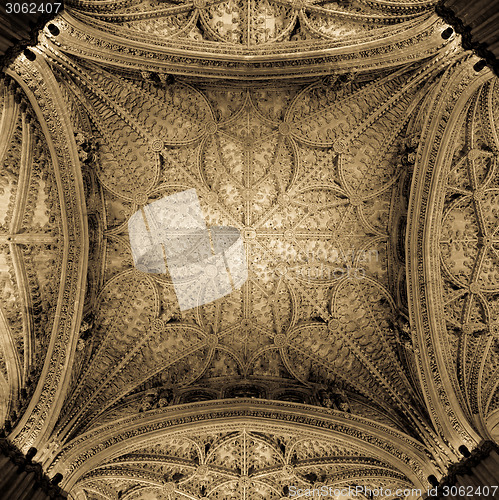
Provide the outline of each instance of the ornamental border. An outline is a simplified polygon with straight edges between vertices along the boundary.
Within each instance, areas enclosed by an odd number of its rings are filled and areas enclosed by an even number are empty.
[[[7,70],[7,74],[16,80],[26,94],[34,110],[39,121],[50,151],[59,195],[64,243],[62,262],[61,282],[51,338],[45,361],[36,390],[28,408],[10,438],[22,451],[43,441],[43,435],[50,432],[57,419],[65,397],[65,391],[71,375],[65,366],[74,356],[83,306],[88,259],[88,230],[84,207],[83,186],[76,145],[68,131],[68,117],[57,111],[60,107],[56,103],[57,82],[41,53],[37,52],[36,62],[29,62],[25,55],[19,55]]]

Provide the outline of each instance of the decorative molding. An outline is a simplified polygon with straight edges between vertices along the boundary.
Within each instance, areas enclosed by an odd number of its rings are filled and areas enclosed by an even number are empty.
[[[436,85],[427,106],[421,112],[425,118],[420,140],[422,145],[418,150],[413,179],[412,195],[408,212],[407,249],[409,303],[412,323],[417,327],[417,358],[427,406],[442,438],[451,443],[455,451],[463,443],[472,448],[481,440],[466,414],[464,401],[455,375],[447,361],[453,355],[447,339],[446,326],[442,308],[442,292],[439,252],[437,242],[441,230],[444,176],[450,162],[449,151],[454,144],[452,137],[456,126],[463,118],[463,110],[469,98],[477,88],[493,76],[490,72],[478,74],[473,70],[474,58],[468,56],[453,65]]]
[[[349,443],[365,446],[396,467],[416,484],[425,484],[427,475],[435,468],[427,463],[427,452],[424,446],[406,435],[381,424],[344,412],[332,410],[318,411],[318,407],[262,400],[233,399],[174,406],[147,412],[128,418],[124,418],[107,425],[96,428],[76,438],[64,446],[54,460],[50,468],[51,473],[62,472],[65,477],[65,487],[70,489],[80,476],[109,457],[123,453],[124,449],[159,436],[187,436],[195,430],[238,429],[242,427],[265,430],[288,428],[298,430],[302,435],[348,438]]]
[[[19,56],[9,68],[7,73],[22,87],[34,109],[46,139],[51,155],[58,187],[61,207],[64,244],[61,283],[52,334],[44,367],[36,391],[24,416],[9,438],[23,450],[44,441],[43,435],[50,433],[57,419],[65,397],[65,391],[71,375],[66,368],[71,362],[77,341],[85,288],[88,247],[87,226],[84,207],[83,188],[77,150],[73,135],[67,135],[67,131],[72,129],[67,114],[62,108],[62,99],[55,79],[41,53],[37,52],[36,62],[31,62],[23,55]]]
[[[164,42],[145,33],[140,34],[77,14],[68,8],[57,21],[62,34],[55,38],[45,31],[46,44],[61,52],[114,67],[125,73],[149,72],[154,75],[159,73],[160,78],[165,74],[233,79],[283,79],[327,75],[333,72],[344,73],[354,66],[357,71],[377,71],[395,67],[421,60],[444,50],[447,43],[439,35],[445,24],[434,14],[393,28],[393,33],[389,32],[382,37],[362,38],[357,41],[349,39],[335,48],[330,41],[293,42],[269,45],[264,48],[247,48],[231,44],[221,44],[196,41],[188,38],[181,40],[174,37]]]

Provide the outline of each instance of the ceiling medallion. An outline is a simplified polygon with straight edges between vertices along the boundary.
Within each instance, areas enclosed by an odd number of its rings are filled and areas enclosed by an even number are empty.
[[[216,122],[212,121],[210,122],[208,122],[205,127],[205,130],[207,134],[212,135],[216,133],[218,129],[218,126]]]
[[[207,192],[209,193],[205,194],[203,198],[204,198],[205,202],[209,204],[213,204],[218,202],[218,194],[214,192]]]
[[[277,265],[275,269],[276,273],[280,276],[285,276],[288,272],[288,267],[286,264],[282,263],[281,263]]]
[[[469,335],[470,334],[473,332],[473,325],[469,323],[464,323],[462,326],[462,331],[465,335]]]
[[[209,334],[211,335],[207,335],[206,340],[208,345],[212,347],[216,346],[217,345],[219,340],[217,335],[215,334]]]
[[[334,151],[339,154],[344,153],[347,151],[347,144],[345,141],[339,140],[340,141],[336,141],[333,146]]]
[[[251,320],[250,320],[246,318],[242,320],[241,321],[241,330],[246,331],[251,329],[251,324],[252,326]]]
[[[239,479],[239,483],[240,487],[246,488],[250,486],[251,482],[250,478],[246,475],[241,475],[241,476]]]
[[[242,148],[247,151],[252,151],[254,146],[254,141],[251,137],[247,137],[243,139],[242,140]]]
[[[145,193],[136,193],[134,197],[134,200],[137,205],[142,206],[147,204],[148,200],[148,195]]]
[[[149,274],[149,268],[145,265],[141,264],[137,264],[134,268],[133,271],[133,275],[137,278],[142,279],[144,276],[144,274]]]
[[[249,340],[252,330],[252,325],[250,320],[248,319],[244,319],[241,321],[240,332],[240,339],[245,342]]]
[[[497,322],[491,322],[489,326],[489,330],[490,334],[497,338],[499,338],[499,323]]]
[[[287,337],[285,334],[279,333],[274,336],[274,345],[279,348],[282,348],[286,346],[287,344]]]
[[[291,130],[291,128],[289,124],[285,122],[281,122],[279,125],[278,130],[279,128],[279,133],[284,136],[286,136],[290,134]]]
[[[163,331],[165,326],[164,322],[160,319],[157,318],[153,320],[151,324],[153,330],[157,332]]]
[[[337,319],[333,318],[329,320],[327,324],[329,332],[330,331],[337,331],[340,327],[340,321]]]
[[[482,247],[486,247],[491,245],[492,239],[489,237],[478,235],[478,246]]]
[[[161,152],[164,148],[164,144],[162,140],[157,139],[153,141],[152,140],[151,147],[152,151],[157,152]]]
[[[205,275],[209,278],[215,278],[219,273],[217,266],[212,264],[213,265],[207,265],[205,269]]]
[[[362,199],[357,195],[354,194],[349,197],[350,204],[354,206],[358,206],[362,204]]]
[[[256,237],[256,231],[253,229],[246,229],[245,231],[244,229],[243,236],[245,241],[250,240],[254,240]]]
[[[253,195],[253,191],[250,189],[244,189],[242,193],[242,198],[246,201],[251,201]]]
[[[172,482],[168,482],[164,484],[163,489],[164,493],[168,494],[170,495],[175,493],[176,487],[176,483]]]
[[[477,202],[483,201],[482,200],[484,195],[484,191],[481,189],[476,189],[473,194],[473,199]]]
[[[197,468],[196,473],[198,477],[202,478],[207,476],[209,472],[209,468],[207,465],[203,464],[204,465],[201,465]]]
[[[278,195],[278,202],[282,207],[286,207],[290,204],[291,200],[290,196],[284,193]]]

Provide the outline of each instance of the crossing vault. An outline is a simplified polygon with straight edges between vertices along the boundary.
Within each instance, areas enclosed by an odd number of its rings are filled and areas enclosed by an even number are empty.
[[[439,483],[442,495],[456,499],[444,487],[471,487],[476,498],[487,498],[482,487],[498,485],[499,385],[499,84],[495,75],[449,26],[450,12],[431,0],[310,1],[306,0],[72,0],[23,48],[6,60],[0,87],[0,399],[2,499],[69,497],[73,500],[278,500],[326,490],[330,498],[420,498]],[[248,278],[242,287],[215,301],[181,312],[171,276],[134,266],[127,220],[150,203],[190,188],[196,191],[207,226],[232,226],[243,239]]]

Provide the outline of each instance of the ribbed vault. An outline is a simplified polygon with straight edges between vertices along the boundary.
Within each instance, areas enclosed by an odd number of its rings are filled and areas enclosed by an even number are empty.
[[[0,201],[6,214],[0,221],[1,318],[0,419],[16,426],[9,438],[23,451],[34,445],[48,474],[61,473],[73,499],[270,500],[287,496],[291,487],[359,485],[373,489],[425,487],[428,475],[443,477],[463,444],[470,448],[497,435],[497,228],[498,88],[488,69],[480,74],[472,68],[477,58],[464,53],[456,36],[441,38],[445,25],[432,11],[434,2],[295,2],[262,0],[179,3],[133,1],[120,2],[75,1],[40,34],[38,45],[14,61],[2,86],[1,156],[5,164]],[[186,189],[195,189],[208,226],[234,226],[242,235],[249,279],[230,295],[191,310],[180,311],[170,274],[150,274],[134,267],[127,221],[147,204]]]
[[[435,124],[427,120],[422,131],[426,144],[416,176],[422,175],[426,154],[432,151],[437,152],[438,166],[430,175],[440,183],[432,193],[432,202],[416,197],[410,209],[409,240],[413,246],[417,238],[421,242],[421,232],[416,238],[416,227],[420,231],[432,226],[431,252],[413,251],[410,259],[412,279],[410,294],[414,302],[414,315],[421,326],[420,335],[427,335],[429,330],[424,323],[428,320],[439,325],[431,328],[434,341],[420,339],[420,343],[429,345],[424,364],[438,362],[440,366],[445,366],[446,382],[452,385],[461,405],[455,408],[453,428],[457,430],[456,420],[472,422],[470,430],[489,434],[494,425],[493,414],[497,407],[497,242],[497,154],[499,150],[496,106],[498,91],[496,80],[487,78],[476,79],[476,74],[460,65],[452,78],[447,77],[436,92],[447,96],[436,104],[438,99],[428,101],[429,106],[442,106],[437,113],[426,111],[439,116],[446,125],[437,132]],[[428,266],[424,273],[439,277],[428,282],[413,266],[418,259],[424,259]],[[466,93],[455,93],[449,90],[455,85],[466,86]],[[426,300],[420,300],[422,290],[430,296],[431,308],[427,309]],[[433,387],[441,393],[442,382],[436,382]],[[432,147],[427,141],[428,133],[434,137]],[[432,402],[434,415],[438,411]],[[465,85],[471,80],[473,85]]]
[[[116,487],[131,498],[168,492],[175,498],[227,498],[241,494],[245,498],[281,498],[293,487],[304,489],[324,485],[333,487],[354,481],[360,485],[406,488],[411,484],[424,484],[424,477],[431,469],[425,465],[425,447],[405,434],[370,420],[340,411],[330,411],[311,406],[255,400],[240,399],[236,401],[225,400],[215,403],[199,403],[158,410],[115,421],[89,431],[69,442],[61,451],[52,466],[53,471],[64,470],[67,475],[66,481],[76,496],[83,490],[106,489],[107,480],[114,477],[121,486]]]
[[[408,2],[387,1],[357,2],[334,2],[271,0],[211,1],[199,0],[192,2],[136,1],[121,2],[73,1],[55,23],[62,29],[59,35],[45,32],[59,50],[126,71],[140,70],[153,73],[164,82],[170,72],[190,76],[242,79],[290,78],[328,74],[331,65],[346,71],[353,67],[358,71],[392,67],[428,57],[445,44],[439,34],[446,25],[433,13],[434,1]]]
[[[59,290],[63,244],[61,234],[61,216],[59,196],[50,153],[44,134],[32,108],[13,85],[2,85],[0,89],[2,117],[0,132],[2,139],[0,154],[3,170],[0,179],[0,291],[2,302],[0,307],[1,353],[0,390],[2,394],[0,401],[0,419],[2,423],[10,415],[15,423],[26,408],[26,403],[32,395],[44,362],[50,338],[50,330],[46,327],[53,321]]]

